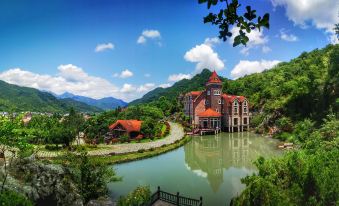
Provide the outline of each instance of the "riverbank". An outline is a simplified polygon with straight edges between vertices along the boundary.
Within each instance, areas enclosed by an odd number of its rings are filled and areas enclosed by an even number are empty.
[[[158,148],[165,147],[166,145],[170,145],[182,139],[185,135],[183,127],[177,123],[169,122],[171,128],[170,133],[167,137],[157,140],[151,142],[137,143],[126,143],[122,144],[106,145],[102,144],[97,146],[97,148],[88,151],[88,156],[112,156],[139,152],[143,151],[154,150]],[[36,155],[40,158],[55,158],[66,154],[66,151],[38,151]]]

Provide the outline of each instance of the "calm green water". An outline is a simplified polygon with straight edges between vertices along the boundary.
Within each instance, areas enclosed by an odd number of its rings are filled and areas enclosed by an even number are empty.
[[[203,205],[213,206],[222,205],[229,205],[230,199],[240,193],[246,187],[241,183],[240,179],[257,171],[252,163],[257,157],[261,156],[268,157],[278,155],[282,152],[276,149],[277,141],[251,133],[245,132],[243,133],[223,133],[216,135],[193,137],[192,141],[188,143],[184,146],[165,154],[148,159],[121,164],[114,166],[118,175],[123,177],[123,181],[109,184],[110,191],[110,195],[113,199],[117,199],[120,195],[124,195],[131,191],[139,185],[149,185],[153,193],[159,185],[164,190],[173,193],[180,192],[182,195],[197,199],[203,195]]]

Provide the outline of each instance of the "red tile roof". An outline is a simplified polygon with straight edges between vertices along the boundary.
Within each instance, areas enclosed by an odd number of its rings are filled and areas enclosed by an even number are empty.
[[[141,126],[142,121],[136,120],[117,120],[115,123],[109,126],[109,129],[112,130],[117,126],[120,124],[123,128],[125,128],[128,133],[131,132],[140,132]]]
[[[192,91],[188,93],[191,95],[194,96],[198,96],[203,92],[201,91]]]
[[[236,99],[240,102],[243,102],[246,98],[243,96],[239,96],[233,95],[223,94],[222,96],[226,102],[231,103]]]
[[[214,70],[213,72],[209,79],[208,83],[222,83],[222,82],[219,78],[216,72]]]
[[[219,117],[223,116],[219,113],[215,111],[210,108],[209,108],[203,112],[200,113],[196,116],[203,117]]]

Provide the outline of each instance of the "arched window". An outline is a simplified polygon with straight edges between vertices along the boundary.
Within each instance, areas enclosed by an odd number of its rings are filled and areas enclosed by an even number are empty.
[[[214,90],[214,95],[220,95],[220,90]]]
[[[205,105],[208,105],[209,103],[209,101],[207,99],[205,102]]]
[[[234,102],[234,113],[238,113],[238,102],[236,99]]]
[[[247,101],[244,101],[243,112],[246,113],[248,112],[248,108]]]
[[[218,104],[221,104],[222,103],[220,99],[218,100]]]

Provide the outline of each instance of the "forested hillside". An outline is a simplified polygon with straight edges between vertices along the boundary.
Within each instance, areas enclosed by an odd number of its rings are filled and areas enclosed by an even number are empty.
[[[223,88],[224,92],[232,94],[237,94],[247,96],[250,100],[252,107],[252,111],[259,111],[267,117],[272,120],[285,116],[289,118],[293,121],[297,121],[306,118],[310,118],[313,120],[321,120],[330,110],[335,113],[338,113],[339,93],[339,45],[330,45],[325,48],[313,51],[308,53],[304,52],[298,57],[286,63],[281,63],[274,68],[265,72],[249,75],[234,81],[230,80],[224,81]]]
[[[84,112],[98,112],[102,110],[99,108],[87,105],[87,104],[69,99],[65,99],[59,100],[51,94],[46,92],[42,92],[34,88],[22,87],[15,85],[9,84],[3,81],[0,81],[0,111],[15,112],[25,111],[46,112],[68,112],[71,107],[72,107],[79,111]]]
[[[166,97],[167,99],[171,101],[175,101],[178,96],[183,93],[185,93],[191,91],[196,91],[205,89],[205,85],[209,78],[212,72],[207,69],[204,69],[201,73],[196,75],[191,79],[184,79],[175,83],[173,86],[166,88],[157,88],[152,91],[151,91],[146,94],[140,99],[135,100],[130,103],[129,105],[144,103],[148,103],[158,99],[162,96]],[[224,78],[220,77],[222,81]]]

